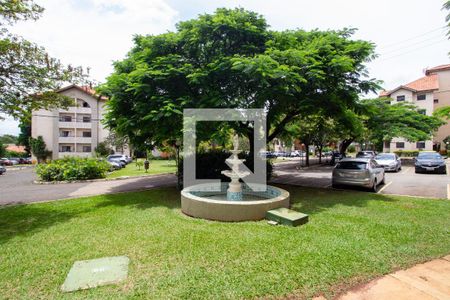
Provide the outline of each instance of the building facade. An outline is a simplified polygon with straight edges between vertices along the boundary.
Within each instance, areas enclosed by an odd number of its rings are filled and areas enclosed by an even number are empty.
[[[66,156],[91,157],[99,143],[105,141],[109,134],[109,132],[101,123],[105,110],[106,98],[96,95],[95,91],[87,87],[82,87],[75,85],[71,85],[56,91],[74,99],[74,105],[66,109],[44,110],[37,110],[32,112],[32,137],[35,138],[42,136],[47,146],[47,149],[52,152],[51,159],[57,159]]]
[[[407,84],[398,87],[389,91],[383,91],[379,97],[389,97],[393,99],[392,103],[396,103],[404,101],[409,102],[417,106],[420,112],[427,115],[432,115],[437,108],[450,105],[450,63],[425,70],[425,76]],[[434,136],[432,140],[413,142],[409,142],[402,138],[395,138],[388,142],[384,143],[383,151],[387,152],[391,152],[399,150],[433,150],[438,151],[446,148],[443,140],[450,135],[450,121],[446,125],[441,126]]]

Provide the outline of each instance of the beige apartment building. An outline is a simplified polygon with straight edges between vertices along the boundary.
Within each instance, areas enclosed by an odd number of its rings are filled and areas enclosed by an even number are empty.
[[[74,105],[66,109],[44,110],[37,110],[32,112],[32,138],[42,136],[47,146],[47,149],[52,152],[52,159],[57,159],[66,156],[88,157],[92,156],[96,147],[108,137],[109,131],[105,129],[101,122],[105,109],[106,98],[96,95],[95,91],[88,87],[82,87],[75,85],[71,85],[56,91],[74,99]]]
[[[414,103],[423,114],[430,115],[439,107],[450,105],[450,64],[433,67],[425,70],[425,76],[407,84],[398,87],[389,91],[383,91],[379,97],[389,97],[393,99],[392,103],[396,103],[404,101]],[[420,141],[413,143],[409,142],[402,138],[396,138],[389,142],[385,142],[383,149],[386,152],[391,152],[399,150],[433,150],[438,151],[446,148],[443,139],[450,135],[450,120],[446,125],[441,126],[432,139],[434,140]]]

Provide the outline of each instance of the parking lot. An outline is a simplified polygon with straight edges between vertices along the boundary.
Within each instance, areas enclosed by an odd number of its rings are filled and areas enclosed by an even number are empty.
[[[437,174],[416,174],[414,171],[414,166],[403,166],[402,170],[398,173],[386,172],[385,184],[379,187],[378,193],[387,194],[403,195],[424,197],[441,198],[450,199],[450,166],[447,162],[447,175]],[[306,168],[301,168],[299,161],[293,160],[288,161],[275,164],[274,169],[274,174],[272,182],[276,183],[314,187],[327,188],[331,188],[331,175],[333,167],[329,165],[316,165]]]

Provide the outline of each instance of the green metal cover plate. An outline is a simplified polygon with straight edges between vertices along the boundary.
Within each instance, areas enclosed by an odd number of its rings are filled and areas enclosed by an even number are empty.
[[[92,288],[103,285],[114,284],[124,280],[127,278],[128,272],[129,258],[125,256],[119,256],[115,257],[108,257],[90,260],[78,261],[75,262],[70,270],[68,275],[64,283],[60,289],[64,292],[70,292],[79,290]]]
[[[296,226],[304,224],[308,222],[308,215],[292,210],[285,208],[277,208],[279,209],[274,209],[267,212],[266,214],[266,218],[270,220],[275,221],[281,224],[292,226]]]

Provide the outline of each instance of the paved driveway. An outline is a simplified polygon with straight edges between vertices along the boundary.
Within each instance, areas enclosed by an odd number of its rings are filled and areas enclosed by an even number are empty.
[[[398,173],[386,173],[386,184],[380,187],[379,193],[386,194],[393,194],[450,199],[450,166],[447,164],[447,175],[435,174],[415,174],[413,166],[404,166],[402,170]],[[309,168],[300,168],[298,162],[293,161],[289,162],[279,163],[275,165],[274,170],[275,175],[271,182],[277,183],[324,188],[331,188],[331,174],[333,167],[328,165],[313,166]]]
[[[110,193],[141,190],[162,186],[169,186],[177,184],[175,175],[169,174],[119,180],[79,183],[56,184],[42,185],[32,184],[36,177],[33,169],[28,168],[21,170],[11,170],[0,176],[0,205],[16,204],[79,197]]]

